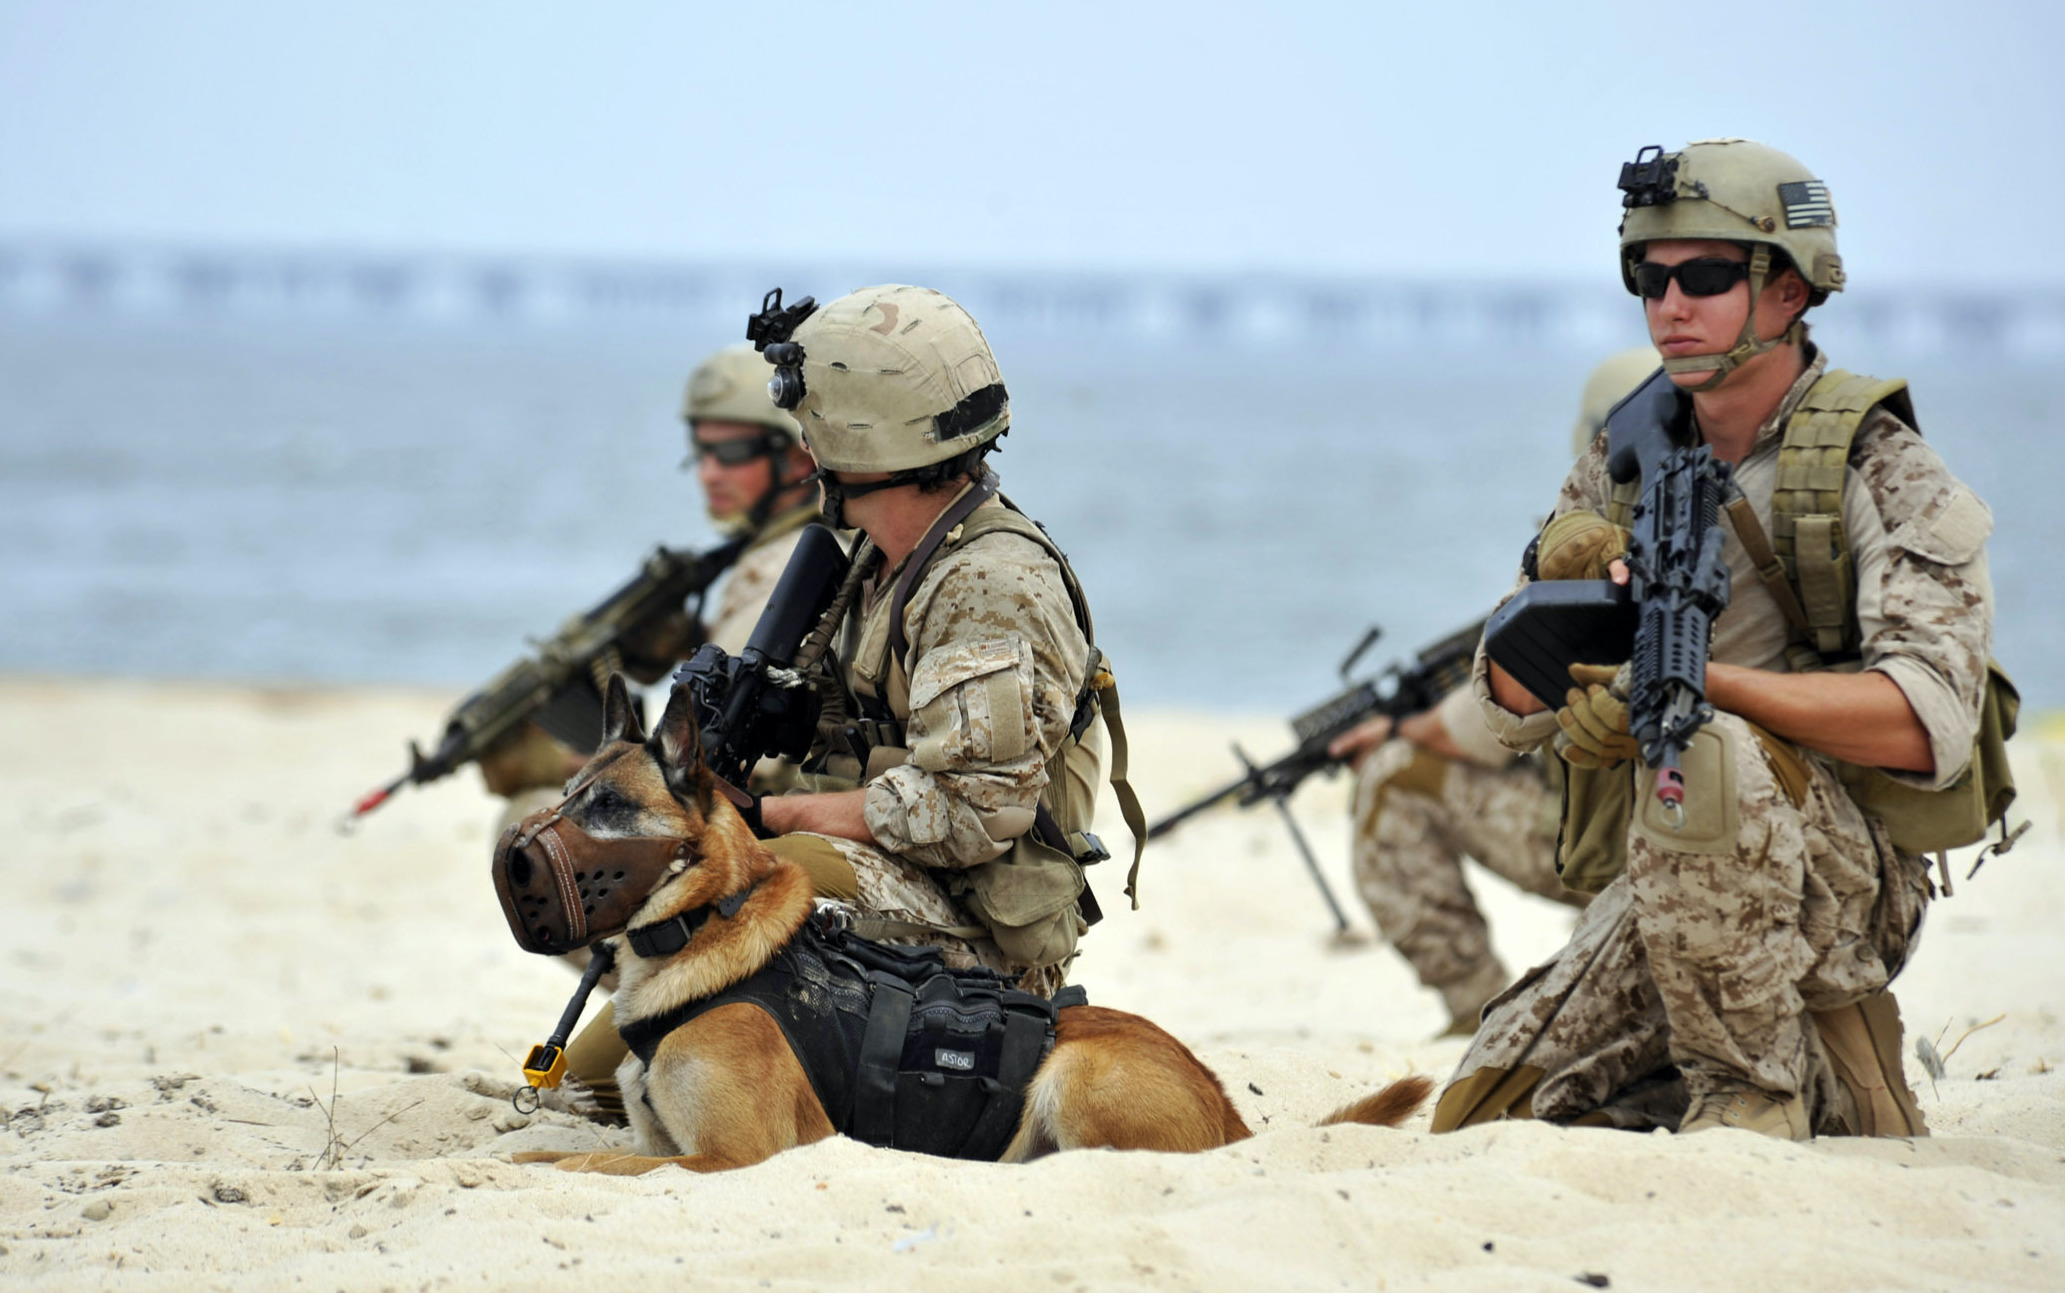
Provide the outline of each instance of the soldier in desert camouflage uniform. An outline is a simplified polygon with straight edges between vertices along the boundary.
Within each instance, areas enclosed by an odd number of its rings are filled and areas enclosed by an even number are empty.
[[[1925,1134],[1900,1070],[1898,1013],[1886,986],[1902,966],[1930,888],[1924,860],[1895,846],[1871,783],[1950,794],[1972,760],[1987,693],[1992,601],[1983,548],[1991,515],[1921,439],[1901,385],[1829,372],[1799,316],[1844,284],[1827,189],[1790,156],[1743,141],[1715,141],[1641,158],[1624,173],[1623,265],[1669,373],[1692,396],[1699,435],[1730,464],[1755,522],[1731,516],[1722,527],[1734,594],[1714,626],[1707,696],[1719,714],[1688,750],[1686,804],[1704,795],[1712,811],[1675,829],[1662,816],[1627,729],[1624,674],[1581,666],[1564,708],[1550,712],[1479,652],[1475,685],[1491,729],[1513,749],[1554,740],[1573,772],[1628,782],[1623,871],[1605,884],[1564,950],[1494,1002],[1435,1115],[1437,1131],[1504,1116],[1691,1131],[1730,1126],[1800,1140],[1815,1132]],[[1572,470],[1539,545],[1539,578],[1626,578],[1603,436]],[[1822,491],[1821,530],[1845,535],[1848,557],[1823,566],[1850,579],[1848,596],[1806,595],[1807,519],[1781,489]],[[1846,458],[1814,467],[1796,449],[1839,425],[1851,432]],[[1564,824],[1566,846],[1594,824],[1581,809]],[[1773,532],[1786,543],[1785,570],[1771,554]]]
[[[781,349],[768,347],[821,473],[827,516],[867,536],[857,560],[878,563],[853,609],[847,646],[841,650],[851,721],[826,723],[817,760],[826,790],[762,799],[760,813],[776,849],[808,868],[821,895],[849,901],[878,922],[882,937],[937,944],[959,958],[1021,975],[1027,989],[1051,993],[1061,985],[1077,939],[1097,913],[1081,865],[1104,856],[1088,829],[1100,778],[1111,682],[1091,641],[1089,611],[1067,562],[1044,532],[1005,500],[984,460],[1009,428],[1009,404],[998,368],[976,323],[954,301],[931,289],[888,285],[856,291],[809,314]]]
[[[1591,897],[1563,887],[1555,867],[1559,790],[1538,760],[1517,756],[1492,737],[1468,686],[1454,690],[1433,709],[1395,723],[1381,714],[1336,739],[1329,752],[1354,764],[1352,865],[1357,887],[1381,934],[1412,966],[1424,986],[1438,990],[1451,1017],[1444,1035],[1467,1036],[1475,1032],[1483,1006],[1510,982],[1463,871],[1465,855],[1526,892],[1579,908]],[[1656,368],[1657,353],[1645,347],[1608,356],[1588,378],[1576,426],[1574,452],[1581,452],[1603,427],[1608,410]]]
[[[714,613],[699,623],[683,610],[659,623],[640,640],[623,644],[625,669],[637,682],[654,683],[703,641],[715,642],[734,654],[744,646],[805,526],[817,516],[816,490],[809,479],[813,468],[799,441],[795,421],[773,404],[766,391],[766,365],[749,345],[719,350],[695,369],[687,385],[682,415],[687,426],[689,454],[682,466],[695,470],[712,526],[725,536],[747,540],[723,582]],[[565,782],[587,758],[554,739],[536,724],[526,721],[479,760],[488,790],[507,800],[495,833],[558,801]]]

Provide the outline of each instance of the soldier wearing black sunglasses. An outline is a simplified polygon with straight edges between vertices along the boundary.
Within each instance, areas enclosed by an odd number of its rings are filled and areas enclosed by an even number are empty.
[[[1655,776],[1628,733],[1629,670],[1610,660],[1574,666],[1565,705],[1551,710],[1479,652],[1475,686],[1488,724],[1511,749],[1550,745],[1569,767],[1557,865],[1596,894],[1562,952],[1490,1007],[1433,1120],[1437,1132],[1508,1116],[1635,1128],[1739,1128],[1779,1137],[1927,1134],[1900,1067],[1900,1013],[1887,986],[1907,960],[1930,886],[1926,853],[1977,841],[2000,802],[1988,783],[2013,691],[1990,665],[1992,610],[1985,551],[1992,515],[1921,439],[1905,384],[1833,370],[1809,338],[1803,315],[1845,286],[1829,189],[1793,157],[1743,140],[1712,140],[1669,153],[1647,147],[1622,169],[1621,268],[1671,380],[1690,397],[1692,432],[1730,472],[1731,494],[1717,529],[1732,591],[1713,623],[1705,699],[1717,713],[1693,740],[1707,747],[1684,802],[1705,805],[1702,823],[1653,814]],[[1615,481],[1601,434],[1566,480],[1528,578],[1629,580],[1623,555],[1641,480]]]

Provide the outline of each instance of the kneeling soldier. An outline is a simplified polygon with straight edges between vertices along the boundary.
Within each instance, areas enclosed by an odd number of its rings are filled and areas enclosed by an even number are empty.
[[[1931,886],[1922,850],[1973,837],[1952,818],[1984,822],[1993,809],[1968,802],[2000,742],[1989,666],[1991,595],[1983,549],[1991,514],[1920,438],[1904,384],[1829,370],[1800,316],[1845,285],[1827,187],[1790,156],[1731,139],[1644,152],[1623,171],[1622,269],[1672,381],[1690,395],[1698,437],[1732,472],[1742,496],[1721,525],[1733,596],[1714,623],[1706,698],[1718,713],[1686,753],[1685,819],[1658,810],[1628,725],[1624,672],[1579,666],[1566,706],[1551,712],[1480,651],[1476,686],[1491,728],[1514,749],[1555,741],[1571,772],[1561,844],[1564,878],[1600,888],[1565,949],[1492,1004],[1436,1115],[1437,1131],[1504,1116],[1692,1131],[1733,1126],[1800,1140],[1815,1132],[1908,1135],[1925,1131],[1900,1071],[1898,1012],[1886,987],[1902,967]],[[1571,472],[1539,544],[1539,578],[1628,578],[1621,554],[1638,483],[1614,484],[1601,436]]]

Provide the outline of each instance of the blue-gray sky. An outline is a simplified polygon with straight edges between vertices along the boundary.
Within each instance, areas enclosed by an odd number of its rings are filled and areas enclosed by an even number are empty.
[[[1639,145],[1743,134],[1793,151],[1832,185],[1853,283],[2065,283],[2065,254],[2052,215],[2065,207],[2065,4],[2030,2],[1667,5],[1590,0],[1554,5],[895,4],[493,4],[0,0],[0,235],[735,260],[886,259],[944,265],[1593,277],[1610,271],[1617,165]]]

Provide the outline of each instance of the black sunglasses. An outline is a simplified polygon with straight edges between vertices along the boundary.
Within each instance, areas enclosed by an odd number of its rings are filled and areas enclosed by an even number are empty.
[[[1728,292],[1738,282],[1745,280],[1751,271],[1748,263],[1715,258],[1699,258],[1673,265],[1644,261],[1633,266],[1632,275],[1637,295],[1648,300],[1660,300],[1665,296],[1672,278],[1677,279],[1684,294],[1691,297],[1710,297]]]
[[[770,457],[787,445],[783,437],[768,435],[709,442],[691,438],[689,455],[682,464],[684,468],[692,466],[705,458],[713,458],[723,466],[741,466],[763,457]]]

